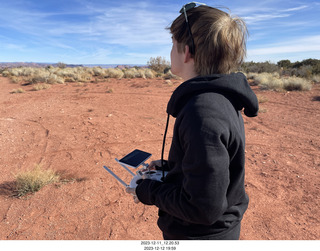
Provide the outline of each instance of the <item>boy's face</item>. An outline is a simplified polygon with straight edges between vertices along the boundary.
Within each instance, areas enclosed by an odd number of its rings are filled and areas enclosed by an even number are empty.
[[[182,77],[182,72],[184,61],[184,53],[179,53],[178,50],[178,45],[176,40],[172,37],[172,47],[170,56],[171,58],[171,72],[175,75]]]

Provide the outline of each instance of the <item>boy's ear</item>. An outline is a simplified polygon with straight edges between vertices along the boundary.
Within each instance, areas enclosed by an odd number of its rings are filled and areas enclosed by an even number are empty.
[[[193,61],[193,58],[190,52],[189,46],[187,45],[185,45],[184,56],[184,63],[188,63],[192,58]]]

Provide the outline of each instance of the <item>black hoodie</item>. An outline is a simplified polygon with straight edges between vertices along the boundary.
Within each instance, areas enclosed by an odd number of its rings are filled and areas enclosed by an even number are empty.
[[[245,76],[241,72],[223,75],[218,74],[209,76],[193,78],[181,84],[173,93],[167,107],[167,113],[176,118],[171,146],[168,161],[169,171],[163,182],[144,180],[137,186],[136,193],[141,202],[148,205],[156,205],[159,209],[159,216],[158,225],[164,234],[189,237],[214,235],[218,236],[229,231],[239,224],[248,205],[248,197],[245,192],[244,184],[245,166],[245,137],[244,126],[241,111],[244,107],[244,114],[250,117],[256,116],[258,111],[258,100],[248,84]]]

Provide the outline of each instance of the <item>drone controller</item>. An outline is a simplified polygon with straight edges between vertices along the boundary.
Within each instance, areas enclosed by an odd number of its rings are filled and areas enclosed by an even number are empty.
[[[115,159],[121,166],[133,176],[129,184],[128,184],[121,179],[121,178],[111,171],[108,167],[104,166],[105,170],[106,170],[116,179],[123,185],[127,188],[127,187],[132,188],[136,188],[138,180],[145,179],[149,179],[158,181],[162,182],[163,174],[163,172],[158,170],[149,170],[148,166],[149,165],[144,162],[151,157],[151,154],[140,150],[136,149],[119,160]],[[143,167],[135,173],[130,170],[129,167],[132,168],[137,169],[137,168],[142,165]],[[168,174],[164,171],[164,175]]]
[[[155,170],[151,170],[145,169],[144,170],[140,170],[136,173],[138,174],[134,176],[130,182],[131,183],[127,186],[131,188],[136,188],[138,180],[143,179],[149,179],[158,181],[162,182],[162,171]]]

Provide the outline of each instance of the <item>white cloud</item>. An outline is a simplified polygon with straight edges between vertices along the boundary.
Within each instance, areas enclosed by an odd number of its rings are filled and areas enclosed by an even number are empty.
[[[247,23],[248,24],[254,24],[258,22],[265,21],[277,18],[285,18],[290,16],[290,14],[278,14],[274,13],[276,14],[255,14],[251,16],[244,17],[244,19]]]
[[[289,20],[288,18],[294,15],[298,12],[305,9],[311,7],[307,5],[302,5],[297,7],[287,8],[288,9],[283,8],[279,8],[276,4],[274,7],[270,7],[274,5],[271,5],[267,7],[263,7],[263,3],[259,3],[261,4],[255,4],[254,6],[246,7],[239,9],[235,10],[238,11],[240,16],[246,20],[247,24],[252,25],[261,25],[261,22],[270,21],[274,19],[280,19]]]
[[[132,60],[146,61],[143,57],[156,51],[162,51],[161,47],[168,47],[171,41],[169,32],[165,29],[175,17],[177,13],[172,12],[169,5],[155,8],[155,4],[151,4],[144,2],[115,3],[111,4],[102,2],[97,3],[79,2],[77,8],[66,11],[49,10],[45,11],[30,10],[27,6],[10,3],[6,6],[0,7],[0,28],[10,29],[13,35],[7,37],[9,43],[13,44],[21,37],[24,42],[25,47],[52,48],[52,50],[59,50],[62,56],[69,54],[72,56],[78,54],[78,59],[82,61],[88,60],[93,61],[106,62],[110,61],[112,57],[120,58],[119,52],[125,48],[130,52],[139,54],[144,56],[135,56]],[[121,63],[128,60],[131,55],[123,53],[122,57],[127,57],[118,63]],[[69,16],[74,18],[69,21]],[[79,17],[76,21],[74,17]]]
[[[150,11],[151,6],[147,9],[139,8],[131,5],[120,8],[109,8],[105,10],[99,10],[99,15],[96,15],[91,25],[93,37],[96,34],[105,38],[105,41],[109,43],[123,45],[131,47],[132,46],[152,44],[156,44],[160,45],[168,43],[170,40],[170,35],[164,28],[169,24],[170,14],[153,11],[155,12]]]
[[[301,10],[309,7],[307,5],[303,5],[298,7],[292,8],[281,10],[281,12],[291,12]]]
[[[300,38],[294,40],[286,41],[279,43],[271,44],[262,48],[258,48],[248,49],[248,58],[257,58],[257,56],[266,56],[270,58],[275,57],[286,59],[282,57],[286,54],[289,58],[293,54],[302,53],[300,54],[307,53],[311,53],[315,57],[320,57],[320,34],[315,36],[311,36]]]
[[[57,38],[66,35],[76,35],[80,38],[95,40],[95,38],[111,43],[130,46],[134,45],[151,43],[156,44],[162,44],[167,42],[170,37],[165,29],[171,19],[170,13],[153,10],[154,6],[148,6],[145,2],[130,4],[114,7],[107,6],[98,9],[93,7],[87,6],[87,13],[90,14],[90,21],[86,22],[81,22],[81,18],[78,22],[69,22],[68,19],[59,21],[49,18],[53,16],[68,15],[82,15],[86,10],[80,10],[68,13],[56,13],[30,12],[30,10],[21,8],[13,10],[4,9],[0,10],[0,19],[5,26],[22,33],[37,37],[42,37],[45,42],[47,37]]]

